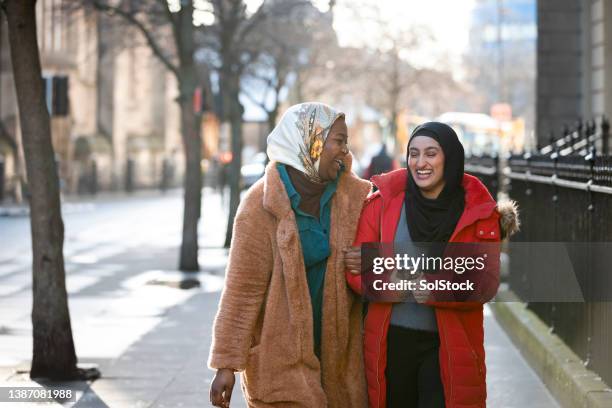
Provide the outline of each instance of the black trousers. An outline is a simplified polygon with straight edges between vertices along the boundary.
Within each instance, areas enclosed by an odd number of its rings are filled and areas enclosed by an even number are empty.
[[[410,329],[391,325],[389,329],[387,343],[387,366],[386,370],[387,390],[387,408],[444,408],[444,393],[440,375],[439,359],[438,355],[439,349],[439,337],[437,332],[430,332]]]

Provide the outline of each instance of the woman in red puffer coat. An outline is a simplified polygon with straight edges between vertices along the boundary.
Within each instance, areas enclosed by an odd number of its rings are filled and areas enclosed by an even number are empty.
[[[348,284],[358,293],[362,291],[360,270],[361,263],[359,245],[368,242],[482,242],[495,244],[487,246],[490,256],[484,276],[479,277],[479,302],[451,302],[429,301],[425,303],[369,303],[364,325],[364,353],[370,407],[473,408],[486,407],[486,376],[482,303],[495,295],[499,280],[499,241],[519,228],[515,204],[511,202],[497,204],[483,184],[476,178],[464,172],[464,150],[452,128],[440,122],[428,122],[416,128],[410,139],[407,155],[408,168],[394,171],[371,179],[379,190],[369,197],[362,211],[354,247],[345,251]]]

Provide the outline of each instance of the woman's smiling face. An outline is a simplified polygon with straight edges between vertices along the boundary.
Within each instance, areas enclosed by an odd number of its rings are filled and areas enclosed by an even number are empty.
[[[445,155],[439,143],[434,139],[427,136],[415,136],[410,141],[407,160],[409,169],[416,184],[421,191],[424,197],[431,199],[436,199],[443,189],[445,184],[444,175],[444,169]]]
[[[318,172],[321,179],[325,182],[335,180],[340,170],[344,158],[348,153],[348,143],[347,145],[348,133],[347,126],[344,117],[339,117],[334,123],[330,129],[321,154]]]

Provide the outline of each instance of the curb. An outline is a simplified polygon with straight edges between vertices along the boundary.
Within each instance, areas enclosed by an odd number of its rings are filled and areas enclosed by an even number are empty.
[[[583,362],[557,335],[553,334],[537,315],[528,309],[526,304],[520,301],[511,290],[498,293],[496,301],[489,304],[497,320],[556,399],[562,407],[608,408],[612,407],[612,389],[595,373],[585,368]]]
[[[6,207],[1,207],[0,205],[0,217],[4,217],[25,216],[29,216],[29,208],[24,206]]]
[[[85,210],[90,210],[96,203],[100,203],[130,199],[144,199],[162,197],[171,197],[174,195],[179,195],[182,190],[178,188],[172,188],[163,192],[158,189],[140,189],[129,193],[125,192],[109,191],[100,192],[94,195],[80,195],[72,194],[68,195],[62,194],[60,197],[62,209],[62,213],[77,212]],[[30,213],[29,206],[25,200],[25,204],[4,204],[0,203],[0,217],[29,217]],[[203,194],[211,194],[210,190],[206,190],[207,187],[203,187]]]

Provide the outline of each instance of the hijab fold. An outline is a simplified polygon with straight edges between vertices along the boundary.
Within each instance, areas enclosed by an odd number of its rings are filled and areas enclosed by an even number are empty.
[[[465,192],[462,186],[464,170],[464,149],[455,132],[450,126],[440,122],[428,122],[419,126],[413,131],[408,146],[407,156],[409,156],[410,143],[416,136],[426,136],[435,140],[440,144],[445,156],[443,177],[445,181],[445,186],[437,198],[429,199],[423,196],[409,170],[408,174],[405,199],[405,207],[407,224],[412,241],[417,243],[434,242],[448,242],[452,235],[463,212],[465,204]]]

